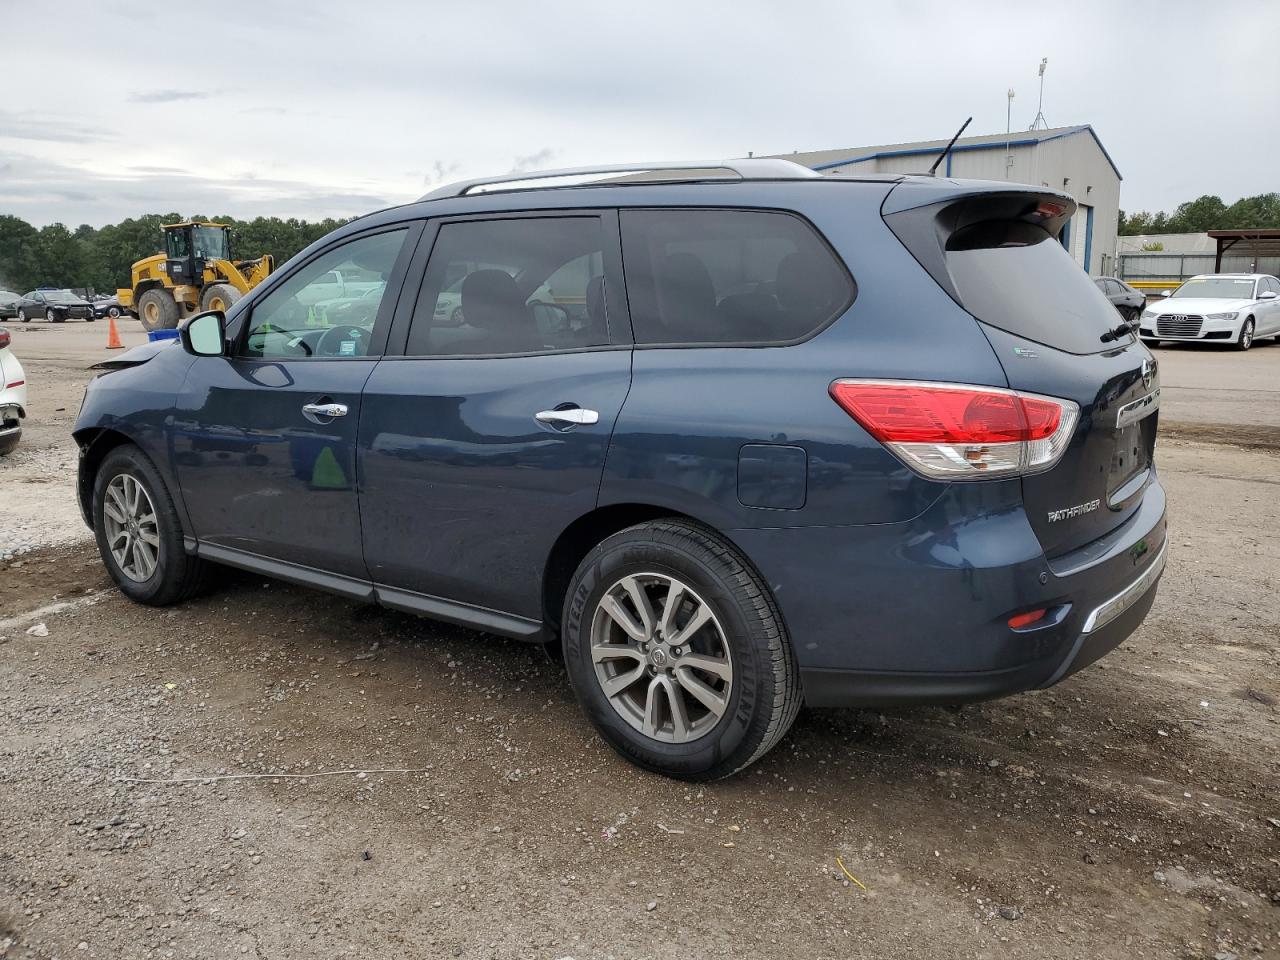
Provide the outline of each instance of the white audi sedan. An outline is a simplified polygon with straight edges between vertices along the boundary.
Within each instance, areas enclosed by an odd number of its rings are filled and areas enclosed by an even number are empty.
[[[1190,341],[1230,343],[1240,350],[1247,350],[1257,338],[1280,337],[1280,281],[1275,276],[1255,274],[1218,274],[1196,276],[1186,281],[1173,291],[1165,291],[1166,298],[1143,309],[1140,320],[1140,337],[1154,347],[1161,341]]]

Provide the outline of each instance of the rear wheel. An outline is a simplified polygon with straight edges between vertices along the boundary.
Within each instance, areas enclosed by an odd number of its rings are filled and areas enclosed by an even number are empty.
[[[214,283],[206,287],[201,296],[201,310],[218,310],[225,313],[235,303],[241,298],[241,292],[229,283]]]
[[[205,564],[184,551],[181,525],[171,496],[161,476],[143,452],[132,445],[124,445],[109,452],[95,476],[92,504],[95,536],[105,566],[121,591],[135,602],[156,606],[173,604],[193,594],[202,584]]]
[[[1254,319],[1250,317],[1243,324],[1235,345],[1238,350],[1245,351],[1249,350],[1253,344],[1255,327]]]
[[[178,305],[169,291],[162,288],[156,288],[145,291],[138,300],[138,314],[144,328],[148,331],[176,328],[179,317]]]
[[[655,521],[626,529],[606,539],[583,560],[570,585],[563,614],[565,663],[582,710],[619,754],[647,769],[682,779],[709,780],[734,774],[767,753],[791,727],[801,702],[798,675],[782,620],[764,584],[732,546],[708,529],[681,521]]]
[[[120,308],[116,306],[112,306],[107,311],[108,317],[115,319],[119,318],[121,314]]]

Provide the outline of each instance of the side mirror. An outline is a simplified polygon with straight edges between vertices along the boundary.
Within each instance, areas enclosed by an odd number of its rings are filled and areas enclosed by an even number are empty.
[[[1273,291],[1266,291],[1258,295],[1258,300],[1271,300],[1276,299],[1278,295]]]
[[[188,353],[198,356],[223,356],[226,351],[225,327],[226,321],[224,312],[216,310],[194,315],[180,328],[180,337],[183,347]]]
[[[1163,290],[1159,295],[1164,298],[1168,298],[1172,296],[1172,290]]]

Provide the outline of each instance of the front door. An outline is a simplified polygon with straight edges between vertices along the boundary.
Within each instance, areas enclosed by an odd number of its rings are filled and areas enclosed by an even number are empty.
[[[393,347],[366,384],[360,434],[362,513],[366,560],[383,602],[514,633],[532,632],[540,620],[543,567],[556,538],[576,519],[595,508],[611,431],[630,384],[631,362],[614,214],[586,212],[559,216],[540,215],[445,221],[439,228],[407,331],[396,330]]]
[[[193,364],[180,395],[171,432],[174,458],[191,526],[203,554],[231,562],[265,558],[360,580],[368,579],[361,548],[355,457],[362,389],[384,348],[391,312],[418,227],[400,226],[338,242],[275,283],[249,306],[231,356],[199,358]],[[347,297],[315,301],[312,286],[329,282],[335,270],[349,280]]]

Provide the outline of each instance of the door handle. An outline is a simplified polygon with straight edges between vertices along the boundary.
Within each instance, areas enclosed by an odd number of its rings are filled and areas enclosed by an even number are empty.
[[[349,408],[345,404],[329,402],[331,403],[307,403],[302,406],[302,412],[310,417],[320,417],[333,418],[346,416]]]
[[[557,409],[541,411],[535,414],[535,419],[539,422],[560,428],[564,428],[581,425],[592,425],[598,423],[599,415],[598,411],[577,407],[571,407],[564,409]]]

